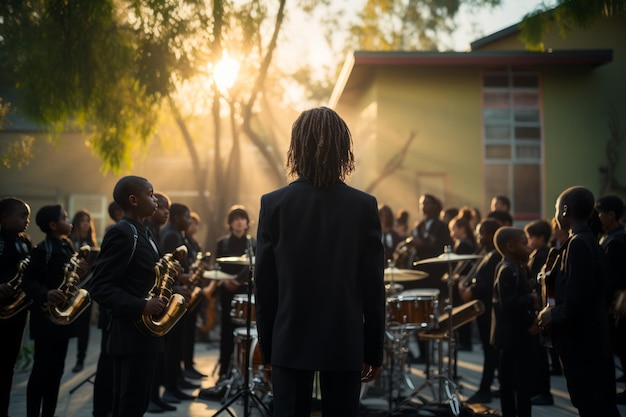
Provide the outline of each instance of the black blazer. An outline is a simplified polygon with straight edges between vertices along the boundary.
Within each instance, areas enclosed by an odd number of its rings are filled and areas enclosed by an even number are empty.
[[[609,314],[606,291],[609,278],[605,256],[589,227],[585,225],[574,229],[571,237],[566,242],[561,255],[561,263],[555,282],[555,306],[552,312],[552,337],[554,346],[559,355],[568,359],[610,357],[611,351],[609,337]]]
[[[264,363],[301,370],[344,371],[360,371],[364,362],[378,367],[382,361],[385,319],[385,297],[383,276],[384,258],[376,199],[341,182],[324,189],[316,188],[308,181],[299,179],[285,187],[263,196],[259,217],[255,274],[256,315],[260,346]]]
[[[134,321],[139,320],[146,303],[146,295],[155,283],[154,267],[160,256],[157,248],[143,225],[126,217],[107,232],[102,243],[101,250],[93,271],[91,295],[102,307],[107,309],[111,315],[109,326],[108,354],[115,355],[150,353],[162,351],[164,345],[162,338],[143,335],[135,326]]]

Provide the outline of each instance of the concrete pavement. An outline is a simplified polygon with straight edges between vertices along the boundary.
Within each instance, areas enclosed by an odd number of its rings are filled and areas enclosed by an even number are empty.
[[[75,363],[76,353],[76,339],[71,340],[66,362],[65,370],[59,395],[56,417],[92,417],[92,397],[93,387],[89,378],[95,371],[100,348],[100,331],[92,325],[89,347],[83,371],[74,375],[71,370]],[[482,370],[482,353],[479,342],[475,341],[472,352],[461,351],[458,355],[459,392],[463,401],[477,390]],[[555,401],[554,406],[533,406],[534,417],[567,417],[579,415],[571,404],[563,376],[551,376],[552,391]],[[176,404],[176,411],[145,415],[160,415],[166,417],[201,417],[213,416],[221,406],[219,402],[196,399]],[[214,369],[218,354],[218,343],[209,344],[197,342],[195,348],[195,360],[197,369],[210,376],[200,382],[203,388],[213,385],[216,377],[211,375]],[[26,415],[26,388],[29,374],[28,370],[16,372],[14,379],[9,414],[13,417],[21,417]],[[377,389],[368,389],[362,402],[370,407],[385,410],[389,408],[387,397],[383,395],[370,394]],[[415,387],[419,387],[425,382],[424,365],[411,365],[409,375]],[[230,408],[232,415],[239,417],[244,415],[242,405],[239,400]],[[495,399],[486,406],[499,410],[499,399]],[[626,416],[626,406],[619,406],[621,415]],[[248,415],[256,416],[261,415],[255,408]],[[405,386],[403,392],[410,394],[411,390]],[[624,389],[624,383],[617,385],[620,391]],[[198,389],[185,391],[195,395]],[[429,390],[423,390],[423,395],[428,397]],[[229,412],[225,411],[219,415],[229,416]],[[320,416],[317,411],[313,416]]]

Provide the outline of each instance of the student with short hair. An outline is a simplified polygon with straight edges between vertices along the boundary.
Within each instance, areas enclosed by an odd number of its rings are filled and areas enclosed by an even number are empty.
[[[105,236],[101,246],[101,251],[93,272],[92,285],[92,296],[102,306],[110,311],[110,330],[107,345],[107,352],[113,359],[114,376],[112,417],[142,417],[148,408],[150,385],[153,375],[157,354],[163,351],[164,343],[163,338],[144,333],[137,328],[136,323],[144,315],[160,314],[166,306],[158,297],[146,298],[156,279],[155,266],[161,257],[159,250],[150,233],[143,225],[143,220],[152,215],[157,207],[152,185],[147,179],[136,176],[127,176],[120,179],[115,186],[113,193],[114,200],[124,209],[125,214],[122,220],[113,226]]]
[[[27,417],[53,417],[55,412],[61,380],[64,370],[65,360],[68,348],[69,338],[76,335],[75,324],[63,325],[52,320],[47,312],[49,307],[62,307],[68,300],[66,294],[59,288],[65,280],[65,266],[75,252],[72,243],[67,237],[73,228],[66,212],[61,205],[45,205],[36,213],[36,223],[47,236],[32,251],[31,261],[24,275],[24,290],[34,301],[30,308],[30,336],[34,341],[34,362],[28,382],[26,405]],[[86,260],[81,260],[77,272],[82,279],[88,271]]]
[[[32,242],[30,236],[25,232],[30,222],[30,208],[27,203],[17,198],[8,197],[0,200],[0,299],[3,317],[0,321],[0,332],[3,338],[3,353],[0,357],[0,416],[5,417],[8,413],[12,383],[16,361],[21,347],[28,314],[28,297],[23,297],[23,288],[16,288],[9,285],[10,281],[16,277],[18,273],[23,273],[23,269],[28,262],[26,259],[32,251]],[[16,291],[21,294],[19,299],[15,297]]]
[[[531,393],[535,366],[538,329],[536,321],[537,295],[531,291],[528,279],[527,263],[530,252],[524,231],[513,227],[502,227],[496,231],[494,238],[495,246],[503,258],[496,270],[493,294],[492,342],[499,353],[499,372],[502,417],[531,417]]]

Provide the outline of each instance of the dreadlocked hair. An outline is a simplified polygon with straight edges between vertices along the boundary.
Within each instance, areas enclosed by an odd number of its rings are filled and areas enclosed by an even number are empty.
[[[332,109],[325,107],[318,107],[303,112],[293,124],[292,129],[291,141],[287,157],[287,170],[290,177],[301,177],[313,183],[314,187],[323,188],[329,187],[338,181],[344,181],[354,170],[354,157],[352,149],[352,139],[350,131],[343,119]]]

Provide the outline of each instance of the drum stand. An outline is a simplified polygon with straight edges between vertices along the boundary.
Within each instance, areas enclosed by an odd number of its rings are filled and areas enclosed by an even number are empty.
[[[250,238],[247,239],[247,252],[249,264],[247,287],[247,299],[248,301],[246,310],[246,330],[244,376],[244,389],[239,391],[212,416],[216,416],[225,411],[232,417],[236,417],[232,412],[229,407],[241,397],[243,398],[243,407],[244,417],[249,417],[251,409],[250,405],[250,401],[256,404],[257,408],[263,416],[271,417],[271,413],[265,404],[259,399],[251,388],[250,377],[250,359],[251,337],[250,331],[251,327],[251,315],[253,272],[254,272],[252,247]]]
[[[438,388],[438,395],[432,395],[436,403],[442,403],[447,400],[453,416],[460,416],[460,411],[459,390],[454,381],[453,374],[453,363],[455,356],[456,346],[454,336],[454,332],[452,316],[453,304],[453,290],[454,280],[452,266],[452,262],[447,262],[449,271],[448,277],[446,281],[448,293],[448,297],[444,309],[448,314],[448,330],[444,336],[437,341],[438,345],[438,371],[435,377],[428,376],[427,380],[411,395],[419,398],[419,393],[428,387],[435,394],[434,384],[433,380],[437,380]],[[448,348],[448,365],[444,372],[443,359],[443,340],[447,340]],[[451,247],[447,245],[444,249],[444,253],[451,253]]]

